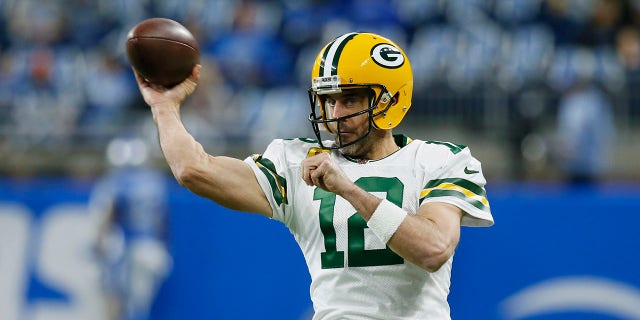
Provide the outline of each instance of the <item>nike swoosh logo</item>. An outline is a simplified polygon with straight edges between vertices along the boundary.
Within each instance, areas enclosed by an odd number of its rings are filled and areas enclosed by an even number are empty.
[[[479,173],[479,171],[473,170],[471,170],[466,167],[464,169],[464,173],[467,174],[472,174]]]

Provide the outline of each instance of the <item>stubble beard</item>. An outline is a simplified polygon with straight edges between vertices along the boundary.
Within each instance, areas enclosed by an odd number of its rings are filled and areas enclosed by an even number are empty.
[[[343,154],[351,158],[359,159],[363,159],[366,155],[371,149],[373,144],[374,138],[374,130],[373,127],[371,131],[361,140],[351,145],[344,147],[340,149]]]
[[[368,124],[369,128],[365,128],[365,137],[351,145],[341,148],[340,151],[345,155],[351,158],[358,159],[364,159],[367,154],[371,149],[375,140],[375,134],[376,129],[373,124],[370,118]],[[338,144],[340,143],[339,133],[334,135],[335,143]],[[369,117],[368,113],[360,116],[365,116]],[[355,139],[359,139],[363,136],[361,136]]]
[[[361,152],[363,148],[362,144],[365,142],[366,138],[354,144],[341,148],[341,152],[345,155],[352,158],[360,158]]]

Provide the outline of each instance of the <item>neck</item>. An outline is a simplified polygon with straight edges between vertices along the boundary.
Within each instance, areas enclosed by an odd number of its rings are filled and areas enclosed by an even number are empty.
[[[383,140],[379,141],[381,147],[377,148],[372,148],[371,155],[367,158],[370,160],[376,160],[384,158],[392,154],[401,148],[395,143],[395,141],[390,133],[389,136],[384,138]]]

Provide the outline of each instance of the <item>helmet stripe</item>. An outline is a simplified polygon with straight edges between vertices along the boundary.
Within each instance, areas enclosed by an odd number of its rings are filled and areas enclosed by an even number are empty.
[[[331,46],[335,41],[335,39],[331,44],[327,45],[322,55],[322,59],[320,65],[319,72],[320,73],[315,76],[321,77],[324,73],[324,68],[328,53]]]
[[[347,42],[351,40],[354,36],[359,33],[348,33],[341,36],[334,40],[328,47],[324,54],[323,64],[320,69],[319,77],[325,77],[333,75],[337,75],[338,62],[342,51]],[[327,62],[331,62],[331,65],[327,66]]]

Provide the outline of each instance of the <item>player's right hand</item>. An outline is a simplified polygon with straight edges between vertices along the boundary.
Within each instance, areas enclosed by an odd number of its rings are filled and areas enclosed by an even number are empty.
[[[308,157],[302,161],[302,180],[309,186],[316,186],[329,192],[335,193],[339,195],[355,187],[355,185],[332,159],[330,153],[321,152],[313,156]]]
[[[191,76],[186,79],[181,83],[171,88],[165,88],[165,87],[153,84],[147,81],[134,70],[134,74],[141,93],[146,103],[152,108],[159,107],[174,107],[179,108],[185,98],[195,91],[200,75],[201,65],[198,64],[193,68]]]

